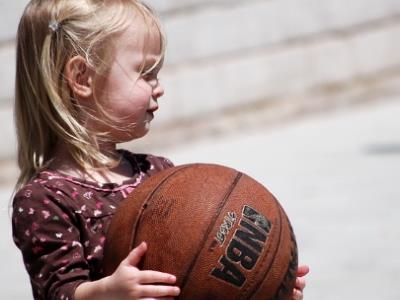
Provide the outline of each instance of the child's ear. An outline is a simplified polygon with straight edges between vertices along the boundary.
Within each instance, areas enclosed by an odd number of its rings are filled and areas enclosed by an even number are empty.
[[[67,80],[70,89],[75,96],[75,97],[79,96],[81,98],[90,98],[93,94],[93,87],[92,83],[94,74],[92,70],[87,64],[86,60],[81,56],[73,56],[67,63],[65,67],[64,75]]]

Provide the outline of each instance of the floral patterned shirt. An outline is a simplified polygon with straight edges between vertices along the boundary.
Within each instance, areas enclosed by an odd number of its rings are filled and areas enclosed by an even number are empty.
[[[72,300],[77,286],[83,282],[96,280],[102,277],[103,246],[105,242],[105,233],[112,217],[121,201],[145,179],[162,170],[172,166],[171,162],[165,158],[141,154],[133,154],[127,151],[122,151],[123,155],[129,160],[136,173],[133,177],[119,185],[112,183],[100,184],[63,175],[54,171],[43,171],[18,191],[13,200],[13,210],[12,221],[14,242],[21,251],[26,268],[30,276],[34,299],[47,299]]]

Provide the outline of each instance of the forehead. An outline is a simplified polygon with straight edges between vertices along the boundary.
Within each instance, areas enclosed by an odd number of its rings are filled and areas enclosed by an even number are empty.
[[[163,56],[163,39],[160,30],[153,20],[145,20],[143,16],[135,15],[132,19],[128,20],[126,29],[116,38],[114,47],[115,53],[117,59],[122,57],[126,58],[130,57],[131,61],[136,64],[142,64],[145,60],[150,62],[148,63],[154,63],[160,60]]]

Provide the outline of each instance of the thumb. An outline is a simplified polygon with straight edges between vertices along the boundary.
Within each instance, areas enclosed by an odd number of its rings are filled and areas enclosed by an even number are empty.
[[[133,249],[123,261],[122,263],[125,265],[134,266],[136,267],[140,261],[144,254],[147,250],[147,244],[144,242],[143,241],[140,245]]]

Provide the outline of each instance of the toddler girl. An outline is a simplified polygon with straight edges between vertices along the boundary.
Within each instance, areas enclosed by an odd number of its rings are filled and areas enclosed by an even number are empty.
[[[120,202],[145,179],[173,164],[168,159],[146,154],[136,154],[116,148],[117,144],[142,137],[147,133],[158,106],[158,99],[165,93],[158,80],[158,73],[162,66],[165,48],[165,39],[158,20],[152,10],[138,0],[32,0],[27,6],[19,24],[17,40],[17,65],[15,111],[18,142],[18,160],[20,173],[13,202],[12,220],[14,241],[21,251],[30,278],[34,299],[97,299],[171,299],[179,294],[179,288],[173,285],[176,279],[173,275],[150,270],[140,270],[136,267],[148,247],[144,242],[132,251],[111,276],[103,277],[102,262],[105,233],[112,217]],[[294,299],[302,299],[304,279],[298,278]],[[308,273],[300,267],[299,278]]]

